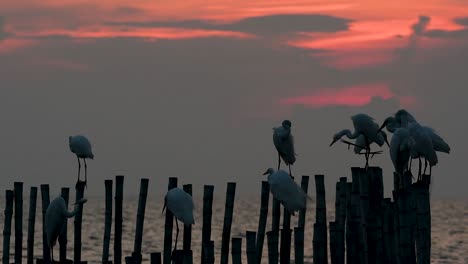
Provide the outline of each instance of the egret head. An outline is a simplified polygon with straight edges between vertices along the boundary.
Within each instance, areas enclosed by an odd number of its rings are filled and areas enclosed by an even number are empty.
[[[291,128],[292,125],[290,120],[285,120],[282,122],[282,126],[285,128]]]
[[[385,127],[386,127],[388,131],[392,132],[396,129],[395,126],[396,121],[394,117],[390,116],[391,117],[386,118],[377,132],[378,133]]]
[[[333,135],[332,141],[329,146],[331,147],[334,143],[341,139],[344,135],[349,134],[347,135],[351,134],[351,131],[347,129],[345,129]]]
[[[269,168],[262,174],[265,175],[270,175],[274,173],[274,169],[273,168]]]

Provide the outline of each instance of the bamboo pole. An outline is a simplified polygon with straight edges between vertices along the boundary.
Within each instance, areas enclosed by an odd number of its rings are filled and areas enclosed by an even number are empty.
[[[280,221],[281,207],[281,203],[277,199],[273,198],[272,207],[272,226],[271,230],[280,230]]]
[[[335,219],[337,230],[337,239],[336,258],[337,262],[335,263],[344,264],[345,262],[345,224],[346,220],[347,202],[347,187],[348,185],[346,177],[341,177],[339,183],[339,193],[338,197],[339,201],[339,208],[335,215],[339,216]]]
[[[416,240],[418,264],[430,264],[431,237],[431,225],[430,202],[429,190],[430,180],[430,175],[423,175],[422,177],[423,181],[415,184],[416,186],[416,192],[417,224],[417,240]]]
[[[306,208],[299,211],[298,227],[303,229],[301,230],[304,231],[305,226],[305,222],[307,207]],[[310,176],[304,175],[303,175],[301,179],[301,187],[303,191],[307,194],[308,193],[309,177]],[[307,200],[306,201],[307,203]]]
[[[303,264],[304,262],[304,228],[302,227],[295,227],[294,230],[294,239],[295,251],[295,255],[294,260],[296,264]]]
[[[28,221],[28,229],[27,250],[27,263],[29,264],[33,264],[34,262],[34,244],[35,222],[36,209],[37,193],[37,187],[31,187],[30,192],[29,212]]]
[[[3,255],[2,260],[3,264],[9,264],[10,250],[11,223],[13,212],[14,191],[12,190],[6,190],[5,194],[6,198],[6,202],[4,214],[5,216],[3,235]]]
[[[382,224],[383,212],[382,208],[383,202],[383,180],[382,169],[379,167],[369,167],[367,172],[369,181],[369,209],[367,217],[368,229],[368,259],[369,263],[373,263],[378,264],[382,263],[383,257],[383,243]]]
[[[205,254],[204,256],[204,260],[201,262],[203,263],[210,264],[214,264],[214,241],[210,240],[205,243],[204,250]]]
[[[161,252],[155,252],[150,254],[150,263],[153,264],[161,264]]]
[[[369,199],[370,179],[370,175],[367,171],[367,169],[361,168],[359,170],[359,174],[360,208],[360,216],[361,230],[360,243],[362,250],[360,250],[362,263],[365,264],[369,263],[368,260],[368,241],[367,237],[368,233],[367,231],[368,227],[367,223],[367,219],[369,211]]]
[[[268,263],[271,264],[278,264],[278,260],[279,256],[278,251],[278,243],[279,237],[278,239],[279,234],[279,230],[273,230],[267,232],[268,253]]]
[[[109,257],[109,251],[111,234],[112,218],[112,197],[113,181],[111,180],[106,180],[104,181],[105,187],[105,226],[104,230],[103,247],[102,264],[110,264]]]
[[[316,191],[316,221],[314,225],[313,244],[314,263],[319,264],[324,264],[328,263],[327,244],[327,232],[326,201],[325,194],[324,175],[315,175]]]
[[[115,177],[116,186],[115,195],[115,210],[114,223],[115,221],[114,228],[114,264],[121,264],[122,260],[122,233],[123,211],[123,194],[124,176],[120,175]]]
[[[202,264],[205,258],[204,253],[205,255],[204,251],[206,247],[210,247],[211,246],[206,243],[211,243],[211,234],[212,212],[212,207],[214,187],[213,185],[205,185],[204,187],[203,206],[203,211],[202,238]]]
[[[173,215],[170,211],[166,209],[165,214],[165,223],[164,240],[163,259],[163,263],[166,264],[170,264],[171,260],[172,241],[173,227]],[[170,190],[177,187],[177,181],[178,181],[176,177],[170,177],[169,179],[168,186],[168,190]]]
[[[77,213],[74,218],[74,263],[79,264],[81,263],[81,258],[82,238],[81,240],[82,232],[82,225],[83,203],[80,203],[78,206],[79,209]],[[84,182],[79,181],[76,185],[76,203],[84,197],[84,190],[85,186]]]
[[[246,245],[247,263],[250,264],[255,264],[257,263],[256,259],[256,255],[257,255],[255,243],[256,241],[256,232],[252,231],[246,231]]]
[[[146,204],[148,191],[148,187],[149,179],[143,177],[140,182],[139,200],[138,203],[135,234],[134,247],[133,252],[131,256],[134,264],[140,264],[142,260],[141,249],[142,246],[143,232],[145,213]]]
[[[269,200],[269,194],[270,190],[268,181],[262,181],[261,190],[261,203],[259,221],[256,242],[257,260],[257,264],[260,264],[261,262],[262,257],[264,240],[265,236],[267,219],[268,214]]]
[[[23,225],[23,182],[14,182],[14,204],[15,210],[14,214],[15,220],[15,255],[14,259],[16,264],[22,264],[22,253],[23,231],[22,232]]]
[[[64,225],[58,239],[59,241],[59,261],[65,263],[67,259],[66,254],[67,256],[67,242],[68,244],[67,235],[67,225],[68,219],[66,219],[64,223]],[[69,198],[69,188],[62,188],[61,191],[61,195],[65,202],[66,207],[68,210]]]
[[[232,261],[233,264],[241,264],[242,262],[242,255],[241,257],[242,249],[242,238],[237,237],[233,237],[232,240],[232,245],[231,249]]]
[[[359,180],[360,168],[356,167],[351,167],[352,177],[352,183],[348,185],[348,190],[350,190],[347,195],[349,201],[349,205],[347,209],[347,214],[349,217],[347,222],[346,243],[346,263],[361,263],[361,259],[359,253],[361,249],[361,245],[355,241],[359,241],[360,235],[360,226],[359,185]]]
[[[234,203],[235,199],[236,183],[234,182],[228,182],[227,185],[226,197],[225,206],[225,210],[223,228],[222,234],[221,253],[221,259],[220,264],[227,264],[229,257],[229,245],[231,233],[232,220],[233,216]]]
[[[42,227],[43,235],[43,259],[42,259],[45,263],[49,263],[51,261],[50,256],[50,250],[47,241],[47,236],[45,224],[45,219],[46,211],[48,207],[50,202],[49,189],[49,185],[47,184],[41,184],[40,186],[41,190],[42,206],[42,223],[43,229]]]
[[[280,263],[290,263],[291,245],[291,235],[290,220],[290,216],[291,216],[288,210],[284,207],[283,210],[283,228],[281,229],[280,248]]]
[[[408,188],[404,188],[394,192],[394,196],[396,196],[396,199],[398,211],[398,215],[399,231],[398,230],[399,238],[399,251],[400,263],[406,263],[410,264],[415,262],[412,258],[411,247],[412,243],[411,238],[411,217],[409,217],[411,192]]]
[[[329,222],[329,228],[330,238],[329,243],[330,251],[330,259],[332,264],[334,264],[338,263],[337,248],[338,250],[338,223],[336,222]]]
[[[188,225],[190,226],[184,225],[183,241],[184,259],[184,263],[187,264],[192,264],[193,262],[193,253],[191,249],[192,225]],[[187,193],[192,196],[192,185],[190,184],[186,184],[184,185],[183,186],[183,190]]]

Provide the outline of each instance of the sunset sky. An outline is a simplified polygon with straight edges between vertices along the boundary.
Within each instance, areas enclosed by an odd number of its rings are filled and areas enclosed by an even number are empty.
[[[16,180],[25,181],[26,187],[48,182],[56,193],[60,186],[75,186],[77,161],[68,148],[68,135],[84,134],[92,140],[96,159],[89,162],[89,194],[101,194],[104,189],[103,180],[118,174],[126,174],[126,194],[135,193],[141,177],[149,177],[153,192],[162,193],[169,176],[178,176],[181,183],[194,183],[201,193],[201,184],[215,184],[222,195],[226,181],[238,181],[240,193],[257,193],[260,188],[261,174],[267,167],[276,167],[276,153],[273,146],[271,128],[286,118],[292,120],[298,157],[292,173],[298,175],[326,174],[327,190],[331,196],[337,178],[350,175],[350,166],[364,166],[363,158],[354,155],[343,146],[328,147],[333,134],[343,128],[352,128],[351,115],[365,111],[379,122],[401,108],[407,108],[422,123],[435,129],[452,147],[451,155],[439,154],[439,164],[434,170],[434,196],[466,196],[465,187],[468,181],[464,173],[468,144],[463,134],[468,128],[466,99],[468,95],[468,2],[464,0],[388,1],[363,0],[255,1],[187,0],[183,1],[63,0],[8,0],[0,2],[0,136],[1,140],[0,161],[2,191]],[[371,165],[383,166],[387,195],[393,180],[388,148],[384,148],[385,154],[372,160]]]

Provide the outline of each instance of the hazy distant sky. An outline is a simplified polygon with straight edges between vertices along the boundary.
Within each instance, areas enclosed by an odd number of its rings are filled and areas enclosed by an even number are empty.
[[[27,194],[31,185],[50,183],[53,195],[63,186],[73,187],[76,180],[77,161],[68,148],[68,135],[85,134],[93,143],[95,160],[88,162],[89,175],[88,194],[104,193],[104,180],[119,174],[125,174],[125,194],[136,194],[141,176],[150,178],[150,195],[160,196],[166,188],[168,176],[178,176],[180,183],[194,183],[194,195],[201,195],[203,183],[215,184],[215,193],[223,195],[227,181],[237,181],[239,194],[258,194],[265,169],[276,166],[277,157],[272,141],[272,128],[286,118],[292,121],[298,156],[292,172],[296,175],[312,175],[310,188],[314,193],[313,174],[325,174],[328,195],[333,195],[336,181],[342,176],[350,176],[350,166],[364,166],[363,157],[356,156],[343,145],[328,146],[334,133],[343,128],[353,128],[349,116],[364,111],[382,122],[385,117],[403,107],[411,111],[420,122],[436,129],[452,147],[451,155],[439,154],[439,166],[433,169],[434,178],[433,193],[436,197],[467,196],[468,179],[465,168],[468,155],[468,144],[465,135],[468,125],[466,100],[468,95],[468,1],[459,0],[391,1],[359,0],[212,1],[208,0],[161,1],[87,0],[65,1],[49,0],[0,1],[0,195],[16,181],[24,181]],[[385,189],[387,196],[394,180],[387,147],[384,154],[370,162],[384,168]]]

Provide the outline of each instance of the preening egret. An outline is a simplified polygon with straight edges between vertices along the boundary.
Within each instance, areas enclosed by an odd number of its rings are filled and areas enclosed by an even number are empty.
[[[405,109],[401,109],[396,112],[394,116],[387,117],[384,121],[379,130],[379,131],[385,127],[390,133],[394,133],[398,128],[403,127],[408,127],[412,123],[417,123],[416,119],[407,111]],[[420,126],[426,130],[430,137],[435,151],[439,152],[443,152],[449,154],[450,152],[450,146],[436,133],[434,129],[426,126]]]
[[[51,253],[52,261],[53,263],[53,247],[55,244],[60,233],[61,233],[67,218],[70,218],[75,216],[79,209],[79,204],[84,204],[87,200],[83,198],[76,203],[73,212],[68,212],[65,201],[62,196],[58,196],[53,200],[50,203],[46,211],[45,220],[45,226],[48,246],[49,246]]]
[[[278,171],[280,168],[281,158],[284,162],[289,168],[289,173],[292,178],[291,171],[291,165],[293,165],[296,160],[296,155],[294,150],[294,146],[293,137],[291,133],[291,122],[288,120],[284,120],[281,126],[273,128],[273,142],[278,153]]]
[[[377,123],[375,123],[373,118],[365,114],[358,114],[351,117],[353,123],[354,129],[353,134],[350,130],[346,129],[340,131],[333,136],[333,139],[330,145],[331,146],[337,141],[341,139],[343,136],[347,136],[350,139],[357,139],[361,134],[364,138],[365,146],[366,167],[368,167],[368,160],[371,154],[370,146],[373,142],[381,146],[386,143],[389,145],[387,138],[386,133],[381,133],[384,131],[379,131],[379,127]],[[359,146],[358,144],[354,144],[344,141],[345,143],[355,145],[355,147]],[[354,151],[356,152],[356,147]],[[362,137],[360,140],[362,141]]]
[[[192,196],[183,190],[179,188],[174,188],[169,190],[166,195],[164,199],[164,203],[163,212],[166,207],[173,214],[176,219],[176,239],[173,253],[177,248],[178,235],[179,233],[178,220],[182,221],[187,227],[195,223],[194,221],[193,210],[194,206]]]
[[[400,183],[404,182],[403,179],[404,172],[409,170],[409,163],[411,156],[410,156],[412,148],[415,144],[414,138],[410,135],[410,131],[405,127],[401,127],[396,130],[392,137],[390,144],[390,156],[396,171],[400,178]]]
[[[83,159],[85,168],[85,180],[84,182],[86,187],[87,177],[87,168],[86,159],[94,159],[94,154],[92,153],[92,149],[91,145],[89,141],[86,137],[81,135],[76,135],[78,136],[69,136],[69,147],[71,151],[72,152],[77,156],[78,164],[78,174],[77,185],[80,181],[80,173],[81,167],[80,158]]]
[[[308,197],[306,193],[302,189],[284,170],[279,170],[275,171],[273,168],[269,168],[263,175],[268,175],[268,182],[270,186],[270,190],[274,198],[280,201],[283,206],[294,216],[296,210],[297,211],[306,208],[306,201]]]
[[[438,158],[435,150],[433,144],[433,142],[428,129],[422,126],[418,122],[414,122],[409,124],[408,129],[411,136],[414,140],[414,144],[410,151],[410,154],[413,159],[418,158],[419,160],[419,164],[418,181],[422,180],[421,179],[421,158],[425,158],[425,164],[424,173],[426,172],[427,164],[429,162],[430,170],[429,175],[431,175],[432,167],[438,163]]]

